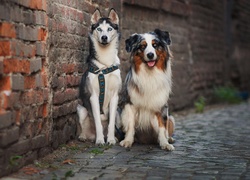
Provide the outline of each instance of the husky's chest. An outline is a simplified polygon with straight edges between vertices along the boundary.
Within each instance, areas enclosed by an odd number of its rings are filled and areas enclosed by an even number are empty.
[[[89,85],[88,89],[89,89],[90,94],[94,94],[93,93],[99,96],[101,90],[104,90],[104,107],[108,106],[109,103],[112,96],[117,95],[121,87],[122,79],[121,81],[120,70],[118,69],[114,71],[107,74],[103,74],[104,86],[101,86],[98,78],[99,74],[95,74],[91,73],[88,74]],[[103,88],[105,89],[100,89]]]

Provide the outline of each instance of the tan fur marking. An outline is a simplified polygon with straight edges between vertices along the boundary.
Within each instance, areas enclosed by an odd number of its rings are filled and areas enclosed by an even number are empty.
[[[140,69],[140,66],[143,62],[143,53],[138,53],[140,52],[136,53],[134,57],[133,58],[135,68],[135,72],[138,73]]]
[[[154,114],[158,117],[157,118],[159,126],[160,127],[165,127],[163,119],[161,113],[157,112],[159,113]]]
[[[157,49],[156,52],[158,59],[157,57],[156,67],[161,70],[167,69],[166,68],[167,53],[167,52],[163,50],[163,48],[161,47]]]

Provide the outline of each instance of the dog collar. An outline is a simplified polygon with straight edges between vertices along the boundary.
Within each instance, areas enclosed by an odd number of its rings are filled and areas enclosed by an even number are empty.
[[[105,69],[100,69],[96,66],[94,65],[90,65],[88,69],[89,72],[96,74],[107,74],[112,72],[118,69],[118,66],[114,65]]]
[[[105,114],[103,112],[103,106],[105,94],[105,80],[104,75],[112,72],[118,69],[118,66],[114,65],[105,69],[100,69],[96,66],[92,64],[90,66],[89,64],[88,71],[95,74],[98,74],[99,87],[100,89],[99,96],[99,100],[100,110],[101,114]]]

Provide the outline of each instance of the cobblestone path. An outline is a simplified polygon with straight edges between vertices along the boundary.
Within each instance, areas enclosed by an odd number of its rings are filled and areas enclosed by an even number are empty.
[[[22,176],[17,174],[9,177],[17,178],[40,179],[58,179],[65,178],[78,180],[87,179],[147,179],[151,180],[166,179],[223,179],[227,180],[242,179],[250,179],[250,104],[247,103],[216,109],[209,110],[202,114],[190,114],[184,117],[176,117],[176,129],[174,137],[176,141],[174,144],[176,151],[170,152],[162,150],[156,145],[142,145],[136,144],[129,150],[118,145],[108,148],[89,147],[85,150],[72,155],[71,159],[74,163],[71,165],[65,165],[53,172],[46,172],[40,175],[26,176]]]

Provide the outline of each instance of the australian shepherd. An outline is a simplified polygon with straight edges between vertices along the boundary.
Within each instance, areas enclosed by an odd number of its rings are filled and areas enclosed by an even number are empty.
[[[82,102],[82,105],[78,105],[77,111],[81,128],[81,132],[79,139],[82,141],[88,140],[95,141],[96,144],[101,145],[105,143],[105,139],[108,144],[116,144],[115,131],[115,123],[118,101],[118,95],[122,82],[119,67],[120,61],[118,57],[119,34],[119,19],[115,10],[111,8],[108,17],[102,17],[100,11],[96,9],[91,18],[91,30],[89,34],[89,41],[90,45],[89,50],[89,55],[87,59],[87,71],[83,74],[79,90],[80,98]]]
[[[126,45],[126,50],[131,53],[131,61],[132,65],[125,81],[125,94],[123,98],[124,105],[121,117],[123,129],[125,133],[125,139],[119,143],[124,147],[131,147],[136,137],[139,142],[158,142],[161,148],[172,151],[174,150],[174,146],[168,143],[174,141],[171,137],[174,129],[174,121],[173,117],[168,115],[167,104],[171,90],[172,83],[171,76],[171,53],[169,46],[171,42],[169,33],[155,28],[155,31],[143,34],[134,34],[130,36],[130,38],[125,41]]]

